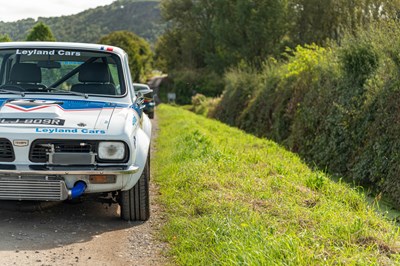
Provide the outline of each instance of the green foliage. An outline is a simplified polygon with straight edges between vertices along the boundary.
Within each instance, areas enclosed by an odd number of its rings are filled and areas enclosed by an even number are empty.
[[[184,103],[190,103],[191,91],[196,91],[210,97],[221,94],[220,86],[224,71],[242,62],[255,67],[260,67],[265,57],[280,53],[287,24],[285,15],[286,1],[276,0],[233,0],[222,0],[218,1],[204,0],[199,1],[185,0],[162,0],[161,6],[164,19],[169,23],[170,27],[159,40],[156,46],[156,55],[158,64],[164,71],[181,73],[192,72],[199,72],[190,76],[197,76],[196,81],[185,83],[194,84],[196,88],[182,87],[181,77],[174,81],[177,85],[176,90],[187,93],[180,101]]]
[[[354,0],[350,1],[346,0],[289,0],[289,16],[292,21],[289,34],[294,44],[309,44],[314,42],[320,45],[324,44],[327,39],[340,40],[347,31],[355,32],[359,28],[363,28],[367,27],[372,23],[378,20],[392,18],[397,19],[400,5],[400,0]]]
[[[298,46],[294,49],[287,48],[286,51],[285,56],[288,61],[285,66],[287,70],[287,74],[284,76],[287,78],[294,76],[299,76],[305,73],[311,74],[315,72],[315,68],[320,65],[321,61],[325,60],[329,49],[328,49],[312,44],[313,45]]]
[[[196,94],[196,95],[192,97],[192,104],[193,112],[194,112],[201,115],[207,115],[207,106],[206,108],[207,97],[202,94]]]
[[[225,90],[220,103],[217,107],[214,113],[215,117],[220,120],[230,125],[238,125],[237,119],[238,119],[244,108],[248,105],[250,101],[253,97],[254,92],[258,90],[260,86],[260,78],[255,71],[247,66],[241,66],[229,72],[225,75]]]
[[[29,33],[26,38],[26,41],[56,41],[56,40],[51,30],[46,24],[42,22],[38,22],[32,29]]]
[[[192,97],[192,103],[188,109],[188,110],[200,115],[206,116],[206,117],[210,116],[214,116],[215,109],[217,105],[219,105],[220,98],[214,98],[208,97],[208,98],[202,94],[198,93]]]
[[[59,41],[96,43],[100,36],[106,35],[112,32],[124,30],[134,32],[143,38],[153,43],[156,41],[157,37],[163,33],[166,26],[161,20],[161,16],[159,6],[159,1],[149,0],[134,1],[130,0],[120,0],[112,2],[112,4],[87,10],[75,15],[56,17],[39,17],[38,21],[42,22],[49,26],[52,30],[56,39]],[[26,36],[29,31],[37,22],[33,19],[25,19],[14,22],[0,22],[0,33],[7,34],[14,40],[19,41],[25,40]]]
[[[297,47],[296,50],[287,50],[286,56],[288,61],[285,65],[272,60],[265,64],[264,70],[260,73],[245,67],[239,70],[232,70],[226,74],[226,89],[222,98],[221,103],[216,110],[216,117],[222,121],[231,125],[237,126],[247,131],[260,136],[270,137],[278,141],[283,141],[288,138],[291,130],[290,126],[303,98],[305,93],[310,89],[307,85],[320,82],[317,74],[320,69],[331,69],[327,61],[331,61],[330,56],[330,50],[312,45],[304,47]]]
[[[0,34],[0,42],[11,42],[12,40],[11,39],[7,34],[3,35]]]
[[[176,102],[178,104],[189,104],[191,101],[192,95],[193,97],[196,93],[196,88],[198,87],[197,82],[199,78],[198,72],[187,70],[186,71],[182,71],[174,72],[169,75],[173,80],[173,92],[175,92],[177,97]]]
[[[228,124],[237,126],[256,135],[273,139],[302,155],[306,160],[332,172],[348,176],[356,182],[372,186],[375,190],[391,197],[395,204],[400,205],[400,184],[398,180],[400,169],[398,162],[400,160],[398,131],[400,132],[399,118],[400,108],[399,102],[400,92],[399,74],[400,32],[397,22],[382,22],[366,30],[359,31],[356,35],[348,33],[339,46],[333,45],[329,48],[321,48],[316,45],[301,47],[286,52],[286,62],[276,63],[271,59],[262,72],[232,70],[226,74],[227,86],[215,117]],[[243,89],[243,84],[249,84],[254,90],[247,94]],[[239,94],[243,92],[250,96],[246,100]]]
[[[263,67],[263,62],[270,57],[281,58],[286,47],[294,47],[316,44],[320,46],[325,46],[332,40],[341,42],[347,31],[354,35],[359,28],[363,29],[380,20],[389,21],[397,19],[400,8],[400,0],[276,0],[220,0],[216,1],[206,0],[162,0],[161,5],[162,13],[164,18],[170,26],[159,40],[156,47],[157,62],[162,69],[168,72],[189,70],[203,72],[214,72],[221,76],[230,69],[244,63],[260,71]],[[359,47],[358,54],[346,54],[347,62],[343,65],[357,68],[356,63],[360,60],[368,60],[368,66],[363,62],[358,63],[366,67],[360,79],[354,82],[361,83],[366,79],[369,72],[373,72],[376,58],[369,46]],[[363,58],[365,51],[372,52]]]
[[[155,181],[160,187],[160,199],[164,206],[167,214],[166,224],[161,235],[169,244],[171,257],[176,265],[395,265],[400,264],[398,227],[386,221],[367,204],[363,195],[345,184],[332,182],[324,173],[312,171],[296,156],[271,141],[256,138],[241,131],[177,108],[161,105],[158,110],[160,131],[156,143],[156,153],[153,159]]]
[[[214,19],[215,1],[205,0],[198,1],[184,0],[162,0],[161,7],[163,17],[171,26],[162,37],[158,44],[157,50],[160,57],[166,61],[169,70],[190,69],[194,69],[203,68],[206,64],[205,59],[206,53],[215,51],[214,44],[214,39],[212,25]]]
[[[215,14],[215,18],[213,25],[215,29],[213,35],[215,39],[216,53],[208,52],[206,59],[209,65],[216,71],[220,71],[236,65],[243,60],[253,66],[260,67],[267,57],[273,55],[277,55],[281,53],[283,40],[287,31],[288,23],[286,15],[286,0],[226,0],[224,1],[216,1]]]
[[[119,47],[123,49],[128,55],[129,59],[129,65],[131,72],[132,78],[134,81],[138,81],[145,82],[147,74],[151,71],[152,67],[152,52],[149,43],[143,39],[131,32],[123,31],[116,31],[118,32],[113,32],[106,36],[103,36],[98,42],[102,44],[106,44]]]
[[[352,80],[362,86],[365,82],[374,72],[377,69],[379,62],[378,54],[375,52],[374,48],[367,38],[359,38],[355,37],[355,39],[351,38],[351,40],[348,44],[344,44],[340,52],[340,59],[345,74],[348,75],[348,79]]]
[[[187,69],[183,70],[173,71],[169,73],[169,78],[173,79],[173,84],[171,85],[170,92],[175,92],[177,97],[176,104],[190,104],[193,96],[198,93],[203,94],[210,97],[214,97],[219,95],[223,92],[224,84],[223,79],[218,75],[214,73],[203,70],[194,70]]]
[[[197,1],[185,0],[163,0],[161,5],[164,18],[173,26],[163,35],[158,44],[157,49],[159,56],[165,60],[168,69],[179,69],[183,68],[200,69],[205,67],[220,74],[226,69],[244,60],[251,64],[260,66],[266,56],[279,53],[281,41],[286,32],[285,1],[275,0],[263,0],[259,1],[237,0],[233,1],[229,0],[214,1],[206,0]]]
[[[328,181],[324,174],[320,173],[316,172],[318,173],[314,173],[307,179],[306,180],[306,186],[311,189],[314,190],[318,191],[322,189],[326,182],[328,182]]]

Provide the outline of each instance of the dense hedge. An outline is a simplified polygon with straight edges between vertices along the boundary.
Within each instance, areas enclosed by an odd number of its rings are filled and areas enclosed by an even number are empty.
[[[320,167],[352,178],[359,183],[373,185],[378,191],[390,196],[396,203],[400,205],[400,74],[400,30],[396,24],[379,24],[367,31],[345,37],[340,45],[331,45],[325,49],[314,45],[302,47],[287,51],[287,60],[282,64],[269,59],[262,72],[255,73],[251,69],[240,67],[231,71],[225,75],[226,89],[219,104],[214,112],[215,117],[231,125],[237,126],[249,132],[278,141]]]

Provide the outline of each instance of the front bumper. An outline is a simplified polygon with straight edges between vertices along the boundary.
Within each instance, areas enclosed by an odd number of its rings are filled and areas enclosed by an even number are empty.
[[[0,174],[21,175],[128,175],[136,173],[140,168],[136,166],[114,166],[92,167],[78,167],[54,166],[34,165],[20,166],[8,165],[5,167],[0,165]]]
[[[58,166],[38,165],[0,165],[0,200],[27,200],[50,201],[61,201],[71,197],[71,191],[77,182],[83,182],[87,185],[86,193],[110,192],[122,189],[125,183],[133,177],[139,171],[139,167],[133,165],[127,166],[116,165],[98,166]],[[92,183],[90,177],[95,175],[114,176],[113,181],[106,183]]]

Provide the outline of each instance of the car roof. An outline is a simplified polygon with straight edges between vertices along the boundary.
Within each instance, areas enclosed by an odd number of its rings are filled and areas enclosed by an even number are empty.
[[[121,55],[125,54],[124,50],[118,47],[108,45],[98,44],[86,43],[64,42],[0,42],[0,49],[17,49],[28,48],[32,49],[32,48],[55,49],[80,49],[96,51],[105,51]]]

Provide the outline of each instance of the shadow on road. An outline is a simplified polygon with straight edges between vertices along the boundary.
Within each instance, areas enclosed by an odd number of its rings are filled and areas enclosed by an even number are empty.
[[[14,202],[0,201],[0,251],[13,250],[40,250],[65,246],[73,243],[86,242],[101,236],[102,233],[130,228],[143,223],[131,223],[121,220],[119,216],[117,204],[110,205],[97,202],[92,198],[87,198],[83,202],[75,203],[60,203],[39,211],[24,211],[20,210],[31,207],[28,202]]]

